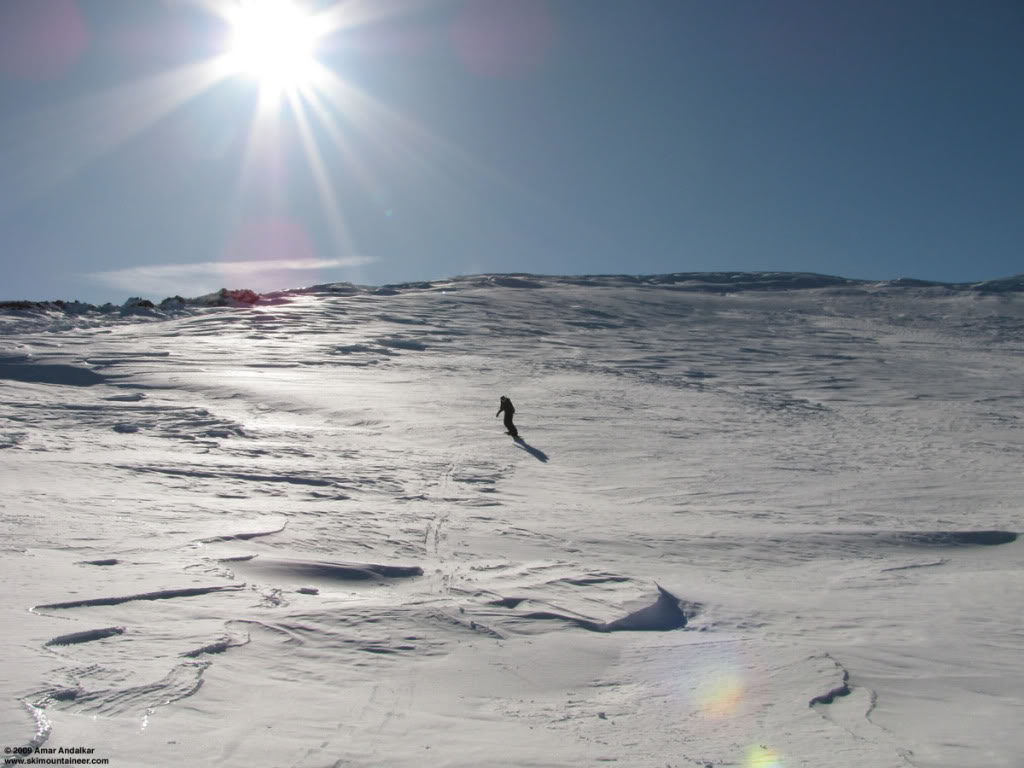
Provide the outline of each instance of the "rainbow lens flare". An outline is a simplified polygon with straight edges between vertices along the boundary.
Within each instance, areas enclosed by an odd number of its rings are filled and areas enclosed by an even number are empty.
[[[748,750],[744,764],[745,768],[783,768],[783,764],[780,757],[776,751],[764,745],[753,745]]]
[[[701,713],[708,717],[721,718],[734,714],[738,709],[743,698],[744,688],[741,678],[735,673],[729,672],[720,674],[710,678],[700,685],[697,692],[697,700]]]

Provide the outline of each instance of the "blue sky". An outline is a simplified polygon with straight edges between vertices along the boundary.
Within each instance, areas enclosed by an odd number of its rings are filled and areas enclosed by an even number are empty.
[[[0,298],[111,300],[200,294],[223,286],[266,290],[339,280],[378,284],[482,272],[621,273],[722,270],[793,270],[880,279],[902,277],[968,282],[1024,272],[1024,5],[1018,2],[943,0],[476,0],[357,0],[296,3],[323,22],[314,53],[321,74],[275,104],[257,75],[222,65],[238,37],[223,15],[237,2],[191,0],[4,0],[0,16]]]

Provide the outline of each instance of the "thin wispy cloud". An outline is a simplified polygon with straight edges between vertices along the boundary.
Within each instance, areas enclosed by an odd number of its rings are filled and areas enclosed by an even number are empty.
[[[361,266],[376,261],[373,257],[355,256],[346,258],[324,259],[286,259],[250,260],[151,265],[88,273],[86,277],[111,287],[139,294],[177,294],[207,292],[224,287],[252,288],[264,291],[270,287],[287,288],[287,284],[263,285],[271,277],[275,282],[288,280],[291,273],[299,273],[343,267]]]

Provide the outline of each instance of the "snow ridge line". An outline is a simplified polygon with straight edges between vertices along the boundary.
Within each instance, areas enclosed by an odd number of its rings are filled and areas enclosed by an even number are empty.
[[[243,584],[238,585],[171,589],[125,596],[107,597],[37,605],[30,610],[58,609],[115,605],[127,602],[143,600],[155,600],[194,596],[223,591],[239,591],[247,585]]]
[[[111,627],[88,630],[63,635],[55,637],[43,644],[46,646],[79,644],[117,635],[124,634],[125,627]]]
[[[831,689],[826,693],[813,697],[809,702],[808,706],[813,708],[816,704],[832,704],[836,698],[846,696],[850,694],[852,689],[849,684],[849,673],[847,669],[833,657],[827,653],[823,655],[830,659],[841,672],[842,677],[842,681],[840,685]]]
[[[924,291],[986,295],[999,295],[1024,291],[1024,274],[973,283],[954,283],[907,278],[877,281],[801,272],[690,272],[644,275],[541,275],[526,273],[499,273],[461,276],[429,282],[412,282],[378,286],[365,286],[348,283],[330,283],[261,294],[249,289],[225,289],[196,298],[168,297],[158,303],[139,297],[131,297],[121,305],[59,300],[45,301],[17,300],[0,302],[0,313],[41,317],[58,314],[73,317],[87,316],[131,319],[139,316],[162,319],[220,308],[249,309],[253,307],[284,304],[301,295],[357,296],[362,295],[390,296],[413,291],[453,291],[476,288],[505,288],[538,289],[566,286],[597,287],[639,287],[695,293],[732,293],[749,291],[832,289],[867,293],[891,290]]]

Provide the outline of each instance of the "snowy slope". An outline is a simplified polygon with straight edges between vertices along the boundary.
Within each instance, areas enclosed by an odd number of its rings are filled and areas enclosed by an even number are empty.
[[[276,294],[248,307],[182,303],[117,311],[38,304],[0,313],[0,419],[3,663],[0,736],[6,746],[87,746],[116,765],[333,766],[569,766],[611,761],[630,766],[1019,766],[1024,749],[1024,585],[1021,528],[1024,379],[1024,298],[1013,279],[980,287],[847,281],[810,274],[623,277],[481,276],[376,289],[337,285]],[[512,442],[494,416],[501,393],[512,397],[523,443]]]

